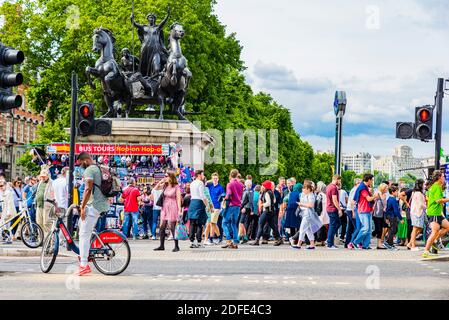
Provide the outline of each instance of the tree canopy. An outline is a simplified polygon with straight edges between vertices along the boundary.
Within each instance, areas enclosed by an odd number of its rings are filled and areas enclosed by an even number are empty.
[[[190,111],[201,112],[201,115],[191,116],[190,120],[201,121],[202,129],[216,129],[221,130],[235,128],[277,129],[279,133],[279,148],[278,173],[267,178],[295,176],[299,180],[307,178],[318,180],[329,180],[331,161],[322,155],[315,155],[311,146],[302,140],[293,127],[289,110],[275,102],[268,94],[262,93],[255,94],[246,82],[243,73],[245,67],[241,57],[242,48],[235,34],[227,34],[225,27],[214,13],[215,0],[159,0],[149,1],[135,0],[135,20],[143,24],[147,13],[154,12],[160,21],[165,15],[169,4],[173,9],[168,25],[175,22],[182,23],[187,33],[182,42],[183,50],[193,74],[189,89],[186,108]],[[93,91],[86,85],[85,66],[93,66],[98,57],[92,53],[92,31],[101,26],[110,29],[116,38],[116,51],[126,47],[139,57],[140,43],[130,22],[132,1],[121,0],[18,0],[13,3],[5,1],[0,7],[0,12],[4,17],[4,24],[0,30],[2,43],[22,49],[26,56],[26,63],[21,67],[26,79],[28,104],[35,110],[45,112],[46,128],[40,131],[40,141],[47,141],[55,137],[51,132],[56,127],[68,126],[70,118],[70,78],[72,70],[78,74],[81,92],[80,98],[95,103],[98,109],[105,111],[106,107],[103,102],[100,90]],[[258,165],[236,165],[243,174],[250,174],[259,180]],[[209,165],[205,168],[208,174],[217,171],[222,175],[227,175],[232,165]]]

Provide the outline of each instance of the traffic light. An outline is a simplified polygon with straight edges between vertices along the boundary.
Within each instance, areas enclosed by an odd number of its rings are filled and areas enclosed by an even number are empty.
[[[93,135],[95,127],[94,108],[93,104],[89,103],[82,103],[79,105],[78,112],[78,135],[84,136]]]
[[[396,125],[396,138],[399,139],[412,139],[414,135],[414,123],[408,122],[398,122]]]
[[[93,135],[97,135],[106,136],[111,134],[112,128],[112,124],[111,120],[99,119],[95,119],[94,105],[90,103],[80,103],[78,110],[78,135],[85,136]]]
[[[424,141],[432,139],[433,125],[433,106],[423,106],[421,107],[417,107],[416,110],[415,133],[415,138]]]
[[[13,94],[13,87],[17,87],[23,83],[23,75],[20,73],[13,73],[13,65],[21,64],[24,60],[24,52],[7,47],[0,43],[0,112],[7,112],[12,109],[17,108],[21,106],[23,102],[22,95]]]

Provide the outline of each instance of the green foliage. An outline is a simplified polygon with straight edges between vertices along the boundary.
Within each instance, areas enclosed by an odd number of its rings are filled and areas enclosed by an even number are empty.
[[[356,172],[349,170],[347,171],[343,171],[342,174],[342,181],[343,189],[348,191],[352,189],[354,185],[354,180],[357,178],[362,178],[362,175],[358,175]]]
[[[308,178],[329,182],[332,172],[332,157],[314,154],[310,145],[302,140],[293,128],[289,110],[276,103],[269,95],[262,93],[255,94],[245,82],[243,72],[245,68],[241,58],[241,46],[234,34],[227,35],[226,30],[213,12],[214,0],[155,0],[151,1],[135,0],[135,20],[144,24],[146,13],[155,12],[160,22],[165,15],[169,3],[173,10],[166,28],[175,21],[182,23],[187,33],[182,42],[183,52],[186,56],[193,75],[187,98],[187,110],[204,113],[190,118],[200,122],[203,130],[212,128],[222,130],[232,128],[277,129],[279,133],[279,159],[277,165],[279,169],[277,175],[261,178],[258,165],[237,165],[242,174],[250,174],[259,181],[266,178],[276,179],[280,176],[295,176],[299,181]],[[40,129],[38,143],[68,140],[62,128],[68,126],[70,121],[70,77],[73,70],[78,74],[81,92],[80,99],[95,103],[98,112],[106,110],[100,90],[93,91],[86,85],[85,67],[94,65],[98,56],[91,51],[93,30],[100,26],[110,29],[116,38],[116,53],[126,46],[138,57],[140,50],[140,42],[130,22],[131,1],[113,0],[18,0],[13,3],[5,2],[0,6],[0,12],[5,18],[5,24],[0,30],[3,34],[2,41],[6,44],[19,48],[25,52],[26,62],[22,67],[28,87],[28,102],[35,111],[45,111],[46,125]],[[207,174],[217,171],[225,178],[233,165],[207,165],[206,170]]]
[[[409,173],[408,173],[398,181],[404,183],[407,188],[411,188],[414,187],[415,183],[417,179],[417,177]]]
[[[312,170],[312,176],[315,181],[323,181],[327,186],[332,180],[333,173],[334,157],[333,155],[325,153],[322,154],[317,154],[313,157]]]

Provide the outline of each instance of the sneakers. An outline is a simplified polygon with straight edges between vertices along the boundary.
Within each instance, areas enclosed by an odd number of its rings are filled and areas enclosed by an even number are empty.
[[[156,236],[152,236],[151,238],[152,240],[156,240]]]
[[[90,266],[88,265],[84,267],[82,267],[80,266],[77,272],[74,273],[75,276],[82,276],[92,272]]]
[[[362,250],[363,248],[364,247],[360,244],[358,245],[357,245],[356,249],[358,250]]]
[[[205,247],[206,246],[211,246],[215,244],[209,239],[205,241],[204,242]]]
[[[274,244],[274,246],[279,246],[283,244],[284,243],[281,237],[280,239],[276,240]]]
[[[423,255],[422,253],[422,258],[426,258],[425,259],[427,258],[434,257],[438,256],[438,254],[434,254],[429,252],[430,251],[424,251]]]
[[[381,245],[383,246],[377,247],[377,250],[387,250],[387,247],[385,245]]]
[[[415,247],[410,249],[412,252],[416,252],[421,250],[419,247]]]
[[[307,246],[306,249],[309,250],[315,250],[315,247],[313,246]]]
[[[198,248],[198,245],[196,243],[192,242],[191,241],[190,247],[191,249]]]
[[[327,248],[330,250],[338,250],[339,248],[338,247],[334,245],[335,246],[331,246]]]
[[[221,241],[217,238],[216,238],[214,239],[213,240],[213,244],[218,245],[220,245]]]
[[[296,246],[295,241],[291,236],[289,239],[290,244],[292,247]]]
[[[354,250],[355,248],[353,244],[354,243],[349,243],[347,247],[349,250]]]

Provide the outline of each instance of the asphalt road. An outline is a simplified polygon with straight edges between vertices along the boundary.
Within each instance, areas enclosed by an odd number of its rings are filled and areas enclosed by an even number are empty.
[[[162,299],[203,300],[216,299],[220,300],[299,299],[408,299],[449,299],[449,262],[423,261],[418,254],[405,251],[392,252],[378,251],[329,251],[321,247],[314,252],[292,250],[286,245],[279,248],[242,246],[240,250],[224,250],[216,247],[201,249],[188,249],[184,242],[181,253],[174,254],[170,250],[155,253],[151,250],[158,244],[153,241],[131,243],[132,259],[128,269],[121,275],[113,277],[101,275],[96,271],[84,277],[71,276],[77,267],[77,257],[58,257],[55,267],[49,274],[44,274],[39,270],[39,257],[0,257],[0,286],[9,290],[0,290],[0,299]],[[172,244],[168,242],[167,249],[171,249]]]

